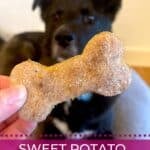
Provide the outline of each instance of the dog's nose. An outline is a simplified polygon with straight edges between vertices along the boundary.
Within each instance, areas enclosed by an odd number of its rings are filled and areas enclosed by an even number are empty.
[[[71,34],[58,34],[55,36],[55,40],[59,43],[58,44],[64,48],[65,48],[70,45],[73,40],[74,40],[74,36]]]

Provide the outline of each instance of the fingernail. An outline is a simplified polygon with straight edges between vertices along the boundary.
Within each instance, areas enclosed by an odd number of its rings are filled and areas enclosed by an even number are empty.
[[[6,103],[8,105],[15,105],[19,107],[21,107],[25,102],[27,95],[26,88],[22,85],[16,85],[18,86],[14,86],[7,89],[6,93],[7,97],[6,95],[7,98]]]

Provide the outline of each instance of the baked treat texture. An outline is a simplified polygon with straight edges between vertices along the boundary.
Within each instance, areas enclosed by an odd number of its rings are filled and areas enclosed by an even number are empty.
[[[11,78],[14,83],[19,84],[23,84],[27,88],[28,96],[27,101],[23,107],[20,111],[20,116],[25,119],[39,122],[45,120],[47,116],[51,111],[55,105],[62,102],[79,96],[87,92],[92,92],[106,96],[114,96],[122,93],[129,85],[131,81],[131,71],[129,67],[124,63],[122,59],[124,50],[121,42],[113,33],[107,32],[102,32],[102,33],[95,35],[87,44],[82,54],[71,58],[62,62],[49,67],[45,66],[33,61],[29,60],[15,66],[11,73]]]

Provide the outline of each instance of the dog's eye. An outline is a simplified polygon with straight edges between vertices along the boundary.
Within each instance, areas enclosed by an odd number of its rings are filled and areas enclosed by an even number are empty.
[[[83,22],[86,24],[93,24],[95,20],[95,16],[91,15],[90,14],[90,10],[87,8],[82,8],[80,11],[83,18]]]
[[[63,14],[63,10],[57,10],[59,11],[55,11],[57,12],[52,15],[53,16],[53,20],[56,21],[60,20]]]
[[[95,16],[91,16],[93,15],[89,16],[84,16],[83,18],[83,22],[87,24],[94,24],[95,20]]]

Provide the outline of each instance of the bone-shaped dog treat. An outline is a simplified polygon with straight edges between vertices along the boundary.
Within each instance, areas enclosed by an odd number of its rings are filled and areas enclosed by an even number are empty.
[[[113,96],[119,94],[125,90],[129,85],[131,81],[131,72],[125,63],[122,62],[123,48],[121,43],[119,39],[112,33],[104,32],[93,37],[88,43],[84,50],[82,55],[75,56],[65,61],[49,67],[44,66],[38,63],[29,60],[17,65],[13,70],[11,74],[11,78],[14,82],[18,84],[22,84],[26,86],[28,93],[28,98],[26,103],[20,112],[21,117],[29,120],[33,120],[39,122],[45,119],[51,111],[55,105],[66,100],[74,98],[84,93],[89,92],[94,92],[106,96]]]

